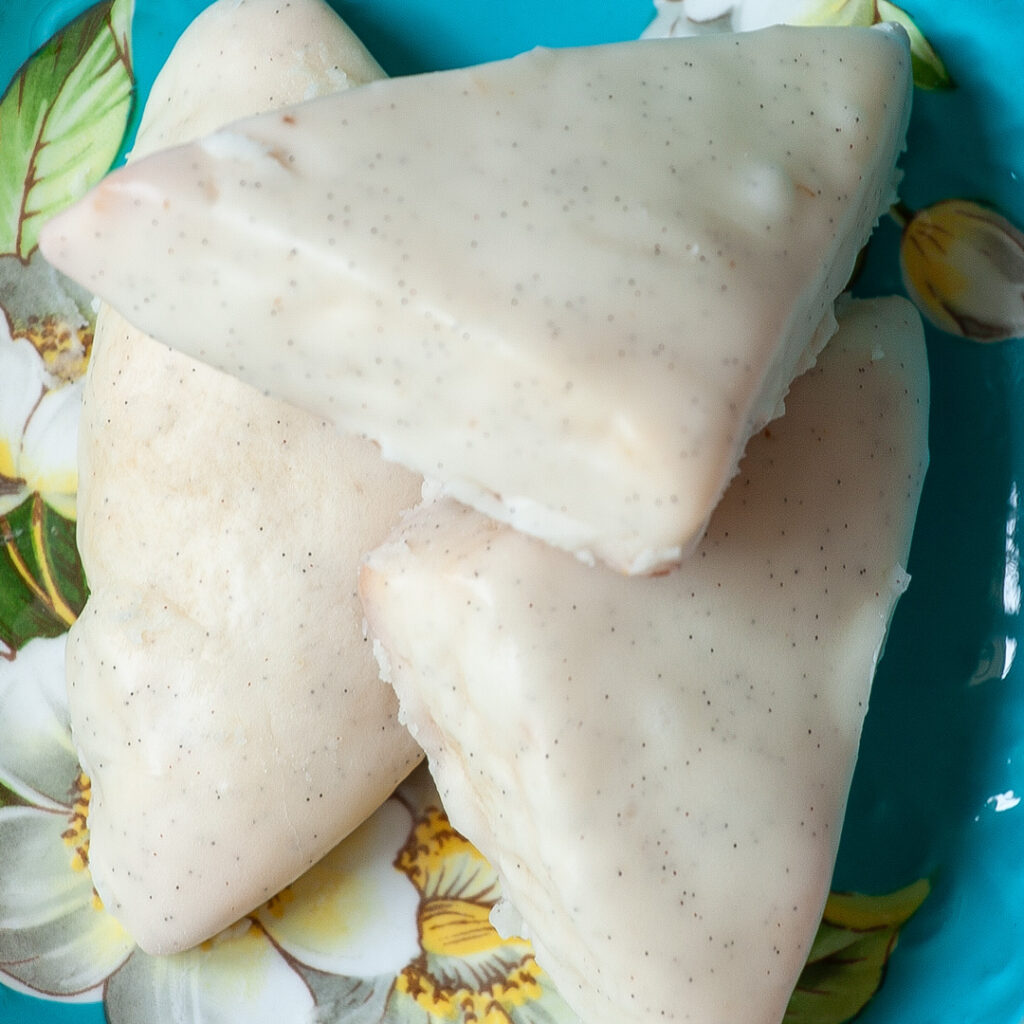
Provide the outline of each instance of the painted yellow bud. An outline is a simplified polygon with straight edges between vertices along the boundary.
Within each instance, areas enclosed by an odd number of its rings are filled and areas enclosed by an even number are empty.
[[[803,23],[810,25],[838,25],[869,26],[878,21],[875,0],[818,0],[804,15]]]
[[[978,341],[995,341],[1024,335],[1024,233],[999,214],[968,200],[952,199],[929,206],[908,217],[904,225],[900,249],[903,280],[909,294],[930,322],[948,332]]]

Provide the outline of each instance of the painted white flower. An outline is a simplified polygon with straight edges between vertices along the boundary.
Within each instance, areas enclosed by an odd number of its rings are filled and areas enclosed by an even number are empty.
[[[734,3],[730,0],[655,0],[656,15],[644,32],[642,38],[689,37],[706,34],[732,31],[731,16]]]
[[[83,808],[88,802],[88,780],[82,776],[71,745],[63,683],[64,636],[53,639],[35,639],[20,649],[14,660],[0,660],[0,780],[26,803],[0,809],[0,971],[33,990],[50,996],[69,997],[95,988],[127,959],[134,945],[114,919],[100,909],[86,865],[88,835]]]
[[[656,0],[657,16],[644,34],[649,37],[696,35],[711,32],[734,31],[749,31],[780,24],[803,25],[855,24],[870,25],[876,20],[876,6],[873,0]]]
[[[418,890],[394,863],[412,828],[412,813],[399,800],[389,800],[380,811],[306,875],[253,914],[196,949],[171,957],[151,957],[138,950],[124,929],[103,908],[88,871],[90,782],[78,765],[71,740],[63,681],[64,638],[31,640],[9,661],[0,661],[0,779],[24,804],[0,808],[0,976],[33,993],[60,999],[103,999],[109,1024],[173,1024],[247,1021],[251,1024],[315,1024],[329,1002],[332,1020],[343,1020],[378,993],[381,1007],[399,971],[418,954]]]
[[[0,515],[6,514],[34,492],[38,492],[50,506],[68,518],[74,518],[77,486],[77,437],[83,383],[81,379],[67,385],[51,377],[40,354],[27,338],[12,338],[7,320],[0,309]]]

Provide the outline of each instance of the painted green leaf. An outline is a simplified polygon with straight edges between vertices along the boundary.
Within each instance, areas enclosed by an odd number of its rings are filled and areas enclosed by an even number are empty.
[[[927,90],[952,88],[955,84],[941,59],[918,28],[907,12],[887,0],[877,0],[877,9],[880,20],[900,24],[907,32],[910,39],[913,79],[916,86]]]
[[[8,806],[23,806],[25,802],[12,791],[2,784],[0,784],[0,808]]]
[[[118,152],[128,122],[133,88],[129,39],[134,0],[103,0],[72,21],[32,55],[17,73],[0,101],[0,254],[13,254],[26,261],[36,245],[41,227],[49,217],[84,194],[107,171]]]
[[[61,516],[34,494],[5,516],[0,516],[0,653],[15,651],[34,637],[54,637],[66,631],[83,608],[88,593],[84,573],[75,542],[75,523]]]
[[[930,883],[922,879],[905,888],[883,896],[841,893],[830,894],[814,943],[785,1015],[783,1024],[843,1024],[861,1011],[881,985],[888,960],[897,942],[900,928],[918,909],[930,891]]]

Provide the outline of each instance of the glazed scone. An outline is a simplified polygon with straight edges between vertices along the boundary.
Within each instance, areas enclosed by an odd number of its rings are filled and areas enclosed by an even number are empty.
[[[738,36],[632,42],[578,49],[539,50],[491,65],[385,81],[239,123],[194,144],[121,169],[47,227],[41,242],[49,259],[116,305],[128,319],[185,352],[380,443],[385,456],[439,481],[447,493],[546,541],[629,573],[649,573],[676,562],[693,548],[736,466],[747,438],[778,413],[792,377],[807,367],[834,329],[833,304],[878,216],[890,203],[910,106],[910,57],[904,33],[894,28],[775,29]]]
[[[323,0],[217,0],[203,10],[180,37],[150,91],[131,156],[133,161],[160,149],[197,139],[234,120],[384,78],[384,71],[351,30]]]
[[[80,429],[78,537],[92,595],[69,637],[67,667],[73,736],[90,781],[90,871],[104,904],[147,952],[166,953],[192,946],[236,920],[296,877],[365,819],[422,756],[397,717],[395,696],[378,679],[355,592],[357,561],[419,497],[419,478],[382,460],[372,443],[340,436],[332,426],[160,345],[104,307],[99,316]],[[136,144],[136,155],[211,129],[226,119],[337,87],[372,70],[358,41],[321,0],[222,0],[206,10],[184,35],[154,85]]]
[[[694,557],[666,576],[638,580],[590,567],[448,499],[418,508],[363,567],[360,590],[383,670],[400,695],[403,716],[423,745],[450,820],[494,865],[542,965],[587,1024],[675,1022],[778,1024],[809,950],[827,893],[872,678],[893,606],[908,582],[904,569],[927,459],[928,375],[920,318],[905,299],[851,303],[817,365],[793,385],[784,417],[754,438]]]

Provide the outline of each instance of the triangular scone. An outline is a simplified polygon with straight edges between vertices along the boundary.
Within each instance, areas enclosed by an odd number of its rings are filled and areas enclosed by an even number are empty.
[[[237,119],[385,78],[385,73],[360,40],[324,0],[215,0],[196,17],[179,39],[151,89],[131,156],[134,161],[159,149],[197,139]]]
[[[398,721],[395,697],[378,679],[355,593],[357,561],[419,497],[419,478],[383,461],[372,443],[343,437],[327,424],[154,342],[105,307],[98,322],[80,429],[79,543],[92,594],[68,641],[68,678],[74,739],[92,782],[90,868],[103,903],[150,953],[176,951],[201,941],[262,902],[316,861],[374,810],[422,755]],[[360,43],[320,0],[221,0],[187,30],[154,86],[138,141],[138,152],[213,126],[217,119],[345,85],[344,67],[362,68]]]
[[[359,588],[383,669],[399,693],[403,715],[425,748],[451,820],[500,871],[505,894],[522,917],[541,965],[587,1024],[675,1022],[778,1024],[808,952],[827,892],[873,673],[891,612],[906,583],[906,559],[927,457],[928,377],[920,318],[903,298],[852,303],[817,366],[794,384],[784,417],[754,438],[695,555],[669,575],[639,580],[592,568],[449,500],[423,506],[367,561]]]
[[[541,50],[485,66],[390,80],[241,123],[197,143],[118,171],[43,233],[46,256],[166,342],[380,443],[386,456],[444,482],[447,492],[528,533],[633,574],[656,570],[689,552],[733,472],[748,436],[777,413],[792,377],[806,367],[834,328],[832,305],[878,215],[893,199],[894,163],[903,142],[910,101],[910,52],[900,29],[772,29],[744,35],[623,43],[579,49]]]

